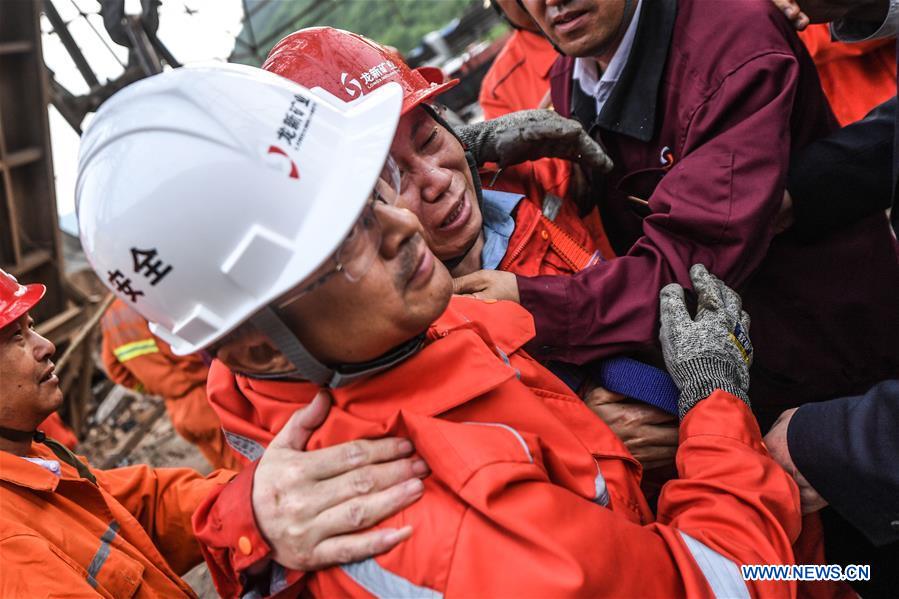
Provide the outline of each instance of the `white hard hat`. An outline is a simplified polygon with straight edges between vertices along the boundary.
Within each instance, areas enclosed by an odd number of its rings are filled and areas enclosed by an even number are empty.
[[[208,346],[309,276],[338,248],[364,207],[386,159],[399,117],[403,94],[399,85],[385,86],[351,104],[312,95],[307,89],[259,69],[234,65],[177,69],[134,83],[109,99],[99,110],[82,139],[76,197],[82,243],[90,263],[107,286],[152,323],[154,332],[182,355]]]

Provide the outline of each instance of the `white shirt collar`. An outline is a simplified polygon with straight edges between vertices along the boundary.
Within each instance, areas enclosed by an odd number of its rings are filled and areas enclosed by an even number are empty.
[[[59,462],[55,460],[48,460],[36,457],[24,457],[25,460],[33,463],[47,470],[58,477],[61,477],[61,467]]]
[[[572,76],[578,83],[582,91],[596,99],[596,115],[600,114],[604,104],[618,80],[631,52],[639,20],[642,0],[638,0],[632,19],[620,43],[607,67],[600,78],[598,75],[598,64],[593,57],[575,58]]]

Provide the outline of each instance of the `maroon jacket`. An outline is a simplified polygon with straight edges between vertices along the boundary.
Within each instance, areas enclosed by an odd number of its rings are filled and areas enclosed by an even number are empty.
[[[811,61],[789,24],[768,0],[745,0],[723,3],[718,0],[656,0],[644,3],[634,45],[624,71],[600,115],[596,116],[594,100],[572,85],[573,58],[561,57],[551,71],[552,102],[559,113],[576,118],[605,145],[617,165],[610,175],[593,180],[606,231],[620,257],[569,277],[518,277],[521,303],[534,314],[538,333],[531,350],[541,358],[581,364],[610,355],[643,351],[655,345],[658,333],[658,291],[672,281],[689,286],[688,268],[699,261],[740,292],[753,321],[751,333],[756,349],[750,394],[764,425],[785,406],[865,391],[874,382],[899,375],[899,260],[883,214],[874,215],[818,242],[804,242],[789,233],[774,238],[773,223],[781,203],[790,154],[836,126]]]

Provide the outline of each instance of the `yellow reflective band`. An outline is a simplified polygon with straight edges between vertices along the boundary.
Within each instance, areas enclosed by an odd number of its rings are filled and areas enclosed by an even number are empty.
[[[739,350],[745,363],[748,364],[750,363],[750,359],[742,344],[733,333],[728,333],[731,339]]]
[[[127,361],[147,354],[158,353],[159,349],[154,339],[150,338],[125,344],[114,349],[114,354],[119,362],[123,363]]]

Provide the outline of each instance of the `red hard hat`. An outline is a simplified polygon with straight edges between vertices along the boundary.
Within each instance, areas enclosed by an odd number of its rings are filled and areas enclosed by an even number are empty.
[[[20,285],[13,276],[0,269],[0,328],[5,327],[19,318],[26,313],[41,300],[46,291],[46,287],[41,284]]]
[[[289,35],[280,41],[273,47],[262,68],[277,74],[309,88],[319,87],[344,101],[352,101],[388,82],[398,82],[404,90],[403,115],[420,104],[448,90],[457,84],[459,80],[435,81],[433,75],[427,78],[417,71],[410,69],[396,53],[360,35],[328,27],[313,27],[300,30]]]

